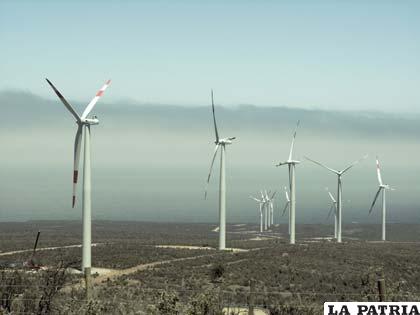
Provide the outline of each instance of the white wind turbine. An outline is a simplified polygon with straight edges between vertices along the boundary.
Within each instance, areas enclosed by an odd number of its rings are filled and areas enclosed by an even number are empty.
[[[256,198],[252,196],[249,197],[257,202],[258,202],[259,206],[259,210],[260,226],[260,233],[264,232],[263,231],[263,207],[264,201]]]
[[[293,159],[293,152],[297,129],[298,129],[300,121],[297,121],[296,127],[293,136],[289,154],[288,160],[280,163],[275,166],[288,165],[289,171],[289,181],[290,197],[289,208],[290,206],[289,215],[290,219],[289,223],[290,227],[290,244],[295,244],[295,209],[296,205],[295,184],[295,165],[301,162]]]
[[[337,202],[327,187],[326,190],[332,202],[327,218],[327,221],[331,216],[334,211],[334,238],[337,239]]]
[[[48,79],[46,79],[48,83],[65,106],[74,117],[78,126],[75,138],[74,147],[74,162],[72,207],[74,208],[76,200],[76,190],[78,179],[79,162],[81,150],[82,136],[84,141],[84,150],[83,181],[83,195],[82,199],[83,219],[83,233],[82,256],[82,269],[87,277],[90,277],[91,267],[91,163],[90,134],[90,125],[99,125],[99,121],[96,116],[88,119],[88,116],[101,96],[112,81],[108,80],[97,93],[87,106],[80,117],[71,105]]]
[[[226,190],[225,167],[225,146],[231,144],[236,137],[223,138],[219,138],[215,115],[214,99],[213,94],[213,90],[211,90],[212,110],[214,127],[215,131],[215,144],[216,144],[209,172],[207,179],[205,194],[205,200],[207,195],[207,189],[210,179],[215,159],[219,148],[221,153],[220,158],[220,167],[219,190],[219,247],[218,245],[219,250],[224,250],[226,247]]]
[[[375,196],[369,211],[369,215],[371,213],[378,198],[382,190],[382,241],[386,241],[386,190],[395,190],[388,185],[383,183],[381,173],[380,166],[378,158],[376,158],[377,174],[377,176],[379,184],[379,188]]]
[[[274,198],[276,194],[276,190],[271,196],[271,197],[269,196],[271,192],[269,192],[265,191],[265,196],[268,203],[268,209],[269,217],[268,222],[269,220],[269,226],[274,225]]]
[[[267,225],[267,229],[269,229],[271,225],[270,208],[270,201],[268,197],[267,191],[265,189],[264,192],[262,192],[263,197],[265,201],[266,217]]]
[[[290,200],[287,188],[285,185],[284,189],[285,193],[286,201],[282,214],[282,216],[284,216],[286,212],[287,208],[289,210],[288,213],[288,232],[290,236],[290,205]]]
[[[264,226],[264,230],[268,230],[269,225],[268,214],[268,201],[266,197],[263,193],[263,191],[260,191],[261,195],[261,199],[263,202],[263,210]]]
[[[310,161],[334,173],[338,176],[337,195],[337,242],[340,243],[342,242],[342,181],[341,179],[342,175],[352,168],[354,166],[363,160],[367,158],[367,154],[365,156],[358,160],[354,162],[344,169],[340,171],[335,170],[326,166],[321,163],[306,157],[305,158]]]

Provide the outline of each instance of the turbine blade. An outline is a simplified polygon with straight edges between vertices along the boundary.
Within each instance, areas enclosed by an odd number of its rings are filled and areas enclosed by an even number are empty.
[[[74,158],[73,179],[73,189],[72,204],[72,208],[76,207],[75,206],[77,189],[78,177],[78,173],[80,156],[81,150],[82,130],[82,125],[78,125],[78,127],[75,138],[74,147]]]
[[[274,191],[271,197],[272,200],[275,196],[277,191]]]
[[[377,176],[379,184],[379,185],[383,185],[381,174],[380,166],[379,161],[377,156],[376,160],[377,172]]]
[[[289,201],[287,201],[283,210],[282,216],[284,216],[285,213],[289,205]]]
[[[250,196],[248,197],[258,202],[260,202],[262,201],[252,196]]]
[[[311,159],[305,156],[305,160],[306,159],[326,169],[336,174],[340,174],[339,173],[338,171],[328,167],[321,163]]]
[[[331,206],[328,214],[326,219],[327,221],[330,217],[334,208],[334,202]]]
[[[46,80],[51,87],[62,102],[69,111],[75,118],[77,122],[81,122],[81,119],[77,113],[67,100],[64,97],[52,83],[53,82],[49,81],[46,77]]]
[[[343,174],[353,167],[354,166],[362,161],[368,157],[368,155],[366,155],[364,156],[358,160],[354,162],[346,168],[341,172]]]
[[[210,179],[211,176],[214,163],[219,147],[218,143],[215,148],[211,163],[209,173],[207,179],[205,191],[205,195],[204,197],[206,200],[207,195],[207,191]]]
[[[290,201],[287,188],[288,187],[284,186],[285,196],[287,201],[289,202]]]
[[[331,192],[329,190],[328,193],[330,197],[334,204],[336,201]]]
[[[216,142],[217,144],[219,141],[219,137],[217,127],[215,115],[214,98],[213,94],[213,90],[211,90],[212,109],[213,119],[215,132]]]
[[[373,209],[377,199],[378,199],[378,197],[382,189],[382,187],[380,187],[377,192],[375,196],[369,211],[369,215],[371,213]]]
[[[112,80],[108,80],[101,88],[87,106],[84,111],[81,118],[82,118],[82,120],[86,119],[89,114],[92,110],[99,99],[110,84]]]
[[[297,130],[299,126],[300,122],[300,120],[297,121],[297,122],[293,136],[291,145],[289,155],[289,161],[292,160],[293,151],[294,147],[294,144],[296,136]]]

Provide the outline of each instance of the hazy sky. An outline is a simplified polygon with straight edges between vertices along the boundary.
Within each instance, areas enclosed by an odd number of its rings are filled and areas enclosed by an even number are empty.
[[[375,109],[389,111],[419,111],[420,95],[420,36],[419,1],[338,1],[206,1],[27,1],[1,0],[0,5],[1,72],[0,89],[24,89],[49,98],[53,97],[43,78],[48,75],[69,98],[88,101],[107,78],[113,79],[113,85],[107,94],[107,100],[132,99],[143,102],[191,105],[207,104],[210,87],[216,88],[218,102],[225,104],[246,104],[337,109]]]
[[[214,142],[209,103],[209,88],[215,88],[217,105],[255,104],[262,107],[217,108],[221,134],[239,138],[228,150],[228,222],[253,221],[256,217],[256,206],[248,197],[263,188],[281,191],[287,182],[287,170],[274,168],[274,164],[287,156],[292,131],[296,120],[303,120],[295,152],[298,158],[308,155],[340,169],[367,152],[371,157],[345,177],[346,221],[378,222],[379,211],[368,217],[367,212],[377,185],[374,158],[377,153],[384,165],[386,182],[398,187],[389,200],[389,220],[393,222],[420,222],[418,176],[420,167],[415,157],[419,156],[420,70],[420,1],[320,1],[36,1],[18,1],[0,0],[0,141],[2,148],[0,171],[5,179],[0,189],[0,220],[47,218],[80,218],[80,208],[70,211],[70,203],[74,122],[43,79],[49,77],[68,99],[87,103],[106,80],[111,77],[113,83],[95,109],[102,122],[93,132],[94,217],[116,219],[217,221],[217,174],[212,180],[207,203],[203,199],[203,191]],[[336,177],[305,161],[298,169],[298,222],[324,222],[329,203],[324,187],[335,188]],[[265,106],[285,106],[293,108],[319,108],[331,110],[369,110],[398,112],[384,115],[378,112],[335,112],[274,109]],[[76,108],[80,111],[85,106],[76,101]],[[193,108],[175,107],[171,105],[198,106]],[[132,107],[133,103],[154,105]],[[173,107],[159,107],[155,103],[167,104]],[[285,201],[278,199],[278,208]]]

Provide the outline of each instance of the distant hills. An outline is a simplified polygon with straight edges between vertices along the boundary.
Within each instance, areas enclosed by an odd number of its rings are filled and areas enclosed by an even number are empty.
[[[249,105],[240,105],[233,107],[218,107],[216,114],[221,123],[226,123],[230,129],[236,132],[253,132],[257,127],[259,131],[278,131],[291,128],[299,118],[302,122],[302,127],[313,132],[326,133],[338,133],[342,135],[361,136],[368,134],[372,137],[402,137],[417,137],[420,133],[420,116],[416,114],[396,114],[367,111],[336,111],[314,110],[285,107],[264,107]],[[105,98],[95,107],[95,112],[104,123],[117,124],[122,124],[126,126],[142,126],[154,129],[181,129],[185,130],[211,127],[210,112],[210,107],[200,106],[195,107],[189,106],[169,105],[137,104],[133,102],[109,103]],[[0,106],[2,111],[0,128],[6,128],[17,123],[24,123],[28,126],[35,126],[41,124],[60,124],[72,119],[57,98],[46,99],[28,92],[18,91],[0,91]],[[84,104],[75,101],[74,105],[80,113],[84,107]]]

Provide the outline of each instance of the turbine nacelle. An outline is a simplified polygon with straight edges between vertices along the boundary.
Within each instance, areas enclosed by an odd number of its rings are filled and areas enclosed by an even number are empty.
[[[82,119],[82,124],[91,125],[98,125],[99,123],[99,119],[98,121],[97,116],[93,116],[91,119],[87,118],[83,120]]]
[[[334,170],[331,171],[337,175],[341,178],[342,175],[346,173],[345,172],[348,170],[346,169],[338,171]]]
[[[387,184],[381,184],[383,185],[379,185],[379,187],[387,190],[393,190],[391,191],[396,190],[394,188]]]
[[[289,160],[287,161],[278,163],[276,166],[277,167],[284,165],[295,165],[301,163],[300,161],[294,160]]]
[[[228,145],[232,144],[232,140],[236,139],[236,137],[231,137],[227,138],[221,139],[215,141],[215,144],[218,145]]]

